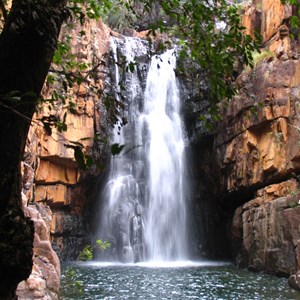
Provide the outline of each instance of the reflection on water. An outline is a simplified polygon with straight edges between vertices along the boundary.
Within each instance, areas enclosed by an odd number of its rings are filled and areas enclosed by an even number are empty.
[[[225,299],[245,299],[249,300],[256,299],[300,299],[300,293],[291,289],[284,278],[278,278],[262,274],[249,272],[244,270],[238,269],[229,264],[203,262],[199,263],[187,262],[174,265],[170,265],[158,266],[152,263],[135,265],[103,263],[73,264],[63,265],[62,288],[62,299],[142,299]],[[66,283],[68,279],[68,271],[71,267],[74,271],[72,280],[78,285],[83,289],[75,289],[71,290]]]

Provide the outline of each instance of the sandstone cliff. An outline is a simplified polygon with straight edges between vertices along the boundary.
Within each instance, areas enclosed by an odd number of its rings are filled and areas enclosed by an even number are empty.
[[[35,171],[31,197],[28,201],[48,205],[52,211],[52,218],[50,229],[53,246],[62,259],[69,255],[72,259],[79,249],[73,244],[84,245],[86,241],[86,225],[82,219],[88,198],[85,193],[84,184],[77,184],[81,182],[88,184],[87,173],[80,170],[74,158],[74,150],[65,145],[80,142],[84,147],[84,152],[95,156],[95,162],[100,152],[105,157],[104,149],[98,149],[101,145],[93,140],[95,136],[101,134],[102,126],[105,121],[104,114],[100,116],[100,112],[103,108],[100,99],[105,77],[105,62],[93,71],[93,76],[87,76],[87,80],[79,85],[75,84],[72,88],[67,91],[66,101],[73,101],[76,109],[67,112],[65,121],[68,131],[62,132],[53,127],[51,137],[40,124],[33,123],[28,138],[28,144],[24,155],[26,163],[33,167]],[[71,37],[71,48],[78,62],[89,64],[95,61],[102,61],[108,53],[110,30],[100,21],[85,23],[84,28],[76,24],[70,29],[66,24],[61,35],[67,35]],[[43,91],[44,98],[49,98],[54,89],[58,89],[58,93],[64,93],[60,86],[54,86],[50,84],[46,84]],[[50,113],[46,105],[36,115],[35,120],[39,120]],[[58,105],[55,113],[64,114],[64,104]],[[91,171],[95,175],[99,173],[96,168]],[[84,30],[84,36],[78,33]],[[64,249],[68,248],[68,254]]]
[[[289,17],[291,16],[292,10],[290,6],[283,6],[280,1],[253,0],[254,5],[245,6],[243,20],[249,34],[254,34],[254,29],[260,29],[263,38],[263,54],[256,56],[255,67],[253,70],[247,69],[237,79],[238,95],[222,107],[223,121],[212,135],[200,138],[200,142],[193,146],[197,176],[195,185],[200,199],[196,199],[195,210],[200,217],[207,220],[208,227],[203,229],[202,237],[212,238],[211,231],[218,241],[212,246],[217,257],[220,251],[228,255],[232,250],[235,254],[238,265],[254,270],[289,276],[300,270],[300,231],[296,221],[300,217],[298,173],[300,172],[300,148],[298,142],[300,133],[300,58],[297,45],[290,39]],[[84,184],[89,182],[87,174],[84,174],[75,163],[73,150],[63,146],[70,141],[81,141],[90,153],[100,145],[84,138],[92,137],[104,128],[100,128],[105,114],[101,114],[101,103],[98,96],[90,92],[90,86],[103,90],[105,71],[101,66],[88,83],[83,83],[71,90],[69,95],[76,104],[76,113],[68,114],[66,120],[68,132],[60,133],[54,129],[51,138],[40,125],[32,125],[25,155],[26,164],[35,170],[34,184],[27,186],[28,201],[51,207],[52,212],[48,222],[53,247],[61,258],[76,257],[76,251],[86,243],[88,229],[84,217],[86,207],[89,205]],[[109,29],[101,23],[85,28],[86,34],[78,40],[76,28],[71,31],[72,49],[77,53],[78,59],[89,63],[96,57],[101,58],[108,50]],[[222,244],[226,234],[230,240],[232,248],[226,253]],[[19,290],[31,288],[30,282],[22,283]],[[50,94],[54,86],[45,86],[44,95]],[[37,114],[36,120],[50,112],[44,108],[42,114]],[[211,208],[206,210],[202,204],[205,200]],[[39,286],[47,286],[48,282],[41,281]],[[39,213],[34,213],[35,219],[40,220]],[[35,269],[32,275],[35,276],[40,270]],[[197,107],[192,112],[198,115]],[[297,277],[291,277],[297,283]],[[96,187],[95,182],[89,185]]]
[[[78,167],[74,157],[74,150],[65,145],[80,142],[84,147],[83,152],[94,157],[95,166],[98,159],[105,159],[107,145],[94,139],[97,136],[106,136],[108,123],[105,113],[99,113],[104,110],[101,99],[105,78],[105,60],[108,54],[110,30],[100,21],[92,21],[85,24],[83,28],[77,24],[67,24],[62,30],[62,36],[68,36],[70,40],[70,45],[76,61],[88,65],[98,62],[97,67],[92,70],[92,75],[87,69],[86,80],[65,91],[59,83],[46,83],[42,94],[45,99],[50,98],[54,90],[65,95],[66,102],[71,101],[76,104],[71,112],[66,110],[66,103],[56,103],[54,114],[62,115],[67,111],[65,121],[68,131],[61,132],[56,128],[52,128],[52,135],[48,134],[41,121],[44,117],[54,113],[44,104],[35,115],[28,137],[24,156],[23,171],[23,201],[25,214],[33,220],[35,228],[33,266],[32,274],[27,280],[19,284],[17,292],[19,299],[56,299],[59,290],[60,280],[60,269],[58,255],[62,259],[76,259],[79,252],[89,241],[88,225],[84,218],[90,195],[97,192],[97,179],[101,172],[94,166],[91,170],[83,171]],[[53,73],[60,68],[53,67]]]
[[[207,164],[200,166],[200,176],[205,176],[207,189],[202,187],[202,193],[220,206],[223,214],[219,216],[227,226],[222,232],[230,237],[238,265],[257,271],[261,271],[282,276],[290,276],[299,270],[300,247],[299,249],[300,232],[298,221],[300,217],[299,195],[300,149],[299,145],[300,135],[299,113],[300,97],[300,60],[298,43],[290,38],[291,29],[288,22],[293,9],[289,6],[283,6],[280,0],[276,1],[261,0],[245,7],[243,21],[249,34],[253,34],[255,29],[260,30],[263,40],[262,53],[255,55],[255,66],[253,70],[245,69],[236,81],[238,93],[231,101],[221,104],[222,120],[213,134],[206,138],[207,142],[200,154],[200,160],[206,159]]]

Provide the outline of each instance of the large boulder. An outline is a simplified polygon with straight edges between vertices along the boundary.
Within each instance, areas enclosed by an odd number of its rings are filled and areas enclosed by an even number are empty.
[[[235,211],[232,226],[232,239],[236,248],[234,249],[237,256],[237,264],[242,267],[246,267],[254,271],[264,271],[270,274],[288,277],[296,272],[300,266],[300,234],[298,221],[300,217],[299,188],[298,184],[296,180],[291,180],[278,184],[274,184],[258,191],[256,198],[246,203]]]
[[[23,281],[19,284],[16,292],[19,300],[25,300],[29,299],[34,300],[49,300],[58,299],[58,294],[60,286],[60,263],[57,255],[51,247],[50,236],[50,231],[47,225],[46,221],[48,222],[51,217],[51,211],[49,210],[44,219],[38,209],[39,209],[45,212],[45,209],[39,206],[31,205],[24,207],[24,211],[27,217],[29,217],[34,223],[34,227],[35,231],[34,235],[33,262],[33,266],[32,271],[28,279]]]

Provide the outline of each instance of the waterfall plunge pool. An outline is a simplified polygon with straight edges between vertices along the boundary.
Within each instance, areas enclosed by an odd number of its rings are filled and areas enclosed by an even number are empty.
[[[286,278],[280,278],[258,273],[254,273],[234,267],[232,264],[219,262],[194,262],[154,263],[124,264],[91,262],[87,263],[76,263],[63,264],[62,283],[62,299],[74,300],[109,299],[199,299],[207,300],[216,299],[244,299],[248,300],[261,299],[300,299],[300,293],[291,289],[288,285]],[[70,286],[70,269],[72,272],[72,281],[73,287]]]
[[[150,260],[177,261],[176,263],[140,263],[136,264],[88,263],[72,263],[63,266],[62,285],[62,299],[211,299],[300,299],[300,294],[288,287],[287,280],[237,269],[231,264],[212,262],[177,262],[188,258],[187,239],[189,231],[187,224],[187,205],[190,188],[186,180],[189,168],[186,158],[186,150],[188,143],[184,125],[180,115],[182,102],[175,72],[177,59],[175,49],[169,50],[162,54],[153,56],[149,62],[136,65],[134,72],[123,72],[118,63],[126,58],[126,63],[142,61],[149,54],[149,44],[137,38],[125,37],[111,39],[111,56],[112,60],[110,86],[113,95],[118,101],[121,93],[120,82],[126,87],[122,95],[127,108],[124,112],[124,116],[128,122],[125,126],[117,124],[111,134],[111,144],[133,146],[134,151],[128,151],[117,157],[111,157],[110,169],[106,184],[100,196],[101,204],[95,237],[111,242],[111,247],[96,259],[102,260],[114,260],[130,262]]]

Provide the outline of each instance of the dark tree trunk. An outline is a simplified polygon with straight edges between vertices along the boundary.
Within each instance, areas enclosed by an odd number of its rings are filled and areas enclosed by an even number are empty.
[[[45,0],[14,0],[8,19],[0,36],[0,299],[14,299],[16,286],[19,282],[25,279],[30,275],[32,266],[32,249],[34,231],[32,222],[24,216],[21,203],[21,191],[20,164],[31,119],[36,108],[37,98],[32,93],[39,96],[52,59],[61,25],[64,18],[64,9],[65,1]],[[22,99],[15,101],[3,96],[12,92],[17,90]],[[23,95],[29,91],[32,95]]]

